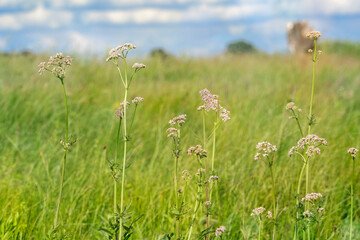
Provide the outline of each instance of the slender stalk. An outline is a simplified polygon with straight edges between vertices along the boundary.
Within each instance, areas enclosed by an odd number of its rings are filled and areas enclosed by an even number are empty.
[[[118,128],[117,132],[116,143],[115,153],[114,160],[114,164],[117,164],[117,158],[118,154],[119,142],[121,126],[121,112],[120,114]],[[116,176],[112,177],[114,178],[114,214],[118,213],[117,212],[117,181]]]
[[[206,125],[205,118],[205,111],[203,108],[202,112],[203,118],[203,145],[206,150],[206,128],[205,123]],[[206,205],[206,228],[209,228],[210,215],[209,214],[209,207],[210,206]],[[208,184],[205,185],[206,197],[206,201],[210,200],[209,199],[209,193]],[[205,179],[207,179],[207,157],[205,160]],[[211,235],[207,234],[206,238],[209,240],[210,236]]]
[[[276,224],[277,220],[276,205],[276,196],[275,181],[273,173],[272,167],[270,164],[270,170],[272,181],[272,185],[273,201],[273,210],[275,222],[274,221],[273,236],[273,240],[275,240],[276,234]]]
[[[178,163],[178,158],[179,157],[175,156],[174,163],[174,185],[175,203],[176,209],[179,210],[178,198],[178,194],[177,192],[178,188],[177,185],[177,181]],[[178,216],[176,218],[176,239],[180,238],[179,237],[179,220],[180,220]]]
[[[196,214],[200,206],[201,199],[202,195],[202,173],[201,168],[202,170],[202,165],[201,160],[198,160],[200,165],[199,180],[197,192],[197,195],[195,205],[191,222],[188,234],[188,236],[187,240],[190,240],[191,238],[193,227],[194,223],[196,219]]]
[[[353,220],[353,216],[354,200],[354,182],[355,166],[355,158],[352,158],[353,162],[352,169],[351,188],[351,211],[350,228],[350,240],[352,240],[352,236]]]
[[[65,149],[62,163],[62,167],[60,179],[60,188],[59,193],[57,207],[54,222],[54,228],[56,228],[58,224],[58,220],[59,212],[62,200],[63,188],[65,172],[66,161],[67,151]],[[63,78],[60,78],[63,90],[64,101],[65,111],[65,144],[69,143],[68,142],[68,112],[67,101],[66,92],[64,84]]]
[[[124,74],[124,84],[125,90],[123,104],[123,122],[124,120],[123,129],[123,138],[124,142],[122,171],[121,193],[120,206],[120,215],[123,211],[124,207],[124,195],[125,175],[126,164],[127,152],[127,120],[126,122],[127,114],[127,99],[128,89],[127,68],[127,63],[125,57],[124,59],[125,67]],[[119,229],[120,227],[119,236],[119,240],[121,240],[122,234],[122,217],[120,217],[120,224]]]
[[[312,62],[313,60],[313,69],[312,84],[311,97],[310,102],[309,117],[308,134],[312,133],[311,132],[312,118],[312,111],[314,95],[315,85],[315,79],[316,61],[316,46],[317,41],[315,39],[314,41],[314,48],[313,57]]]
[[[296,199],[296,217],[295,230],[294,239],[297,239],[298,231],[298,220],[299,214],[298,209],[300,193],[301,184],[303,175],[306,165],[305,163],[304,163],[301,170],[298,182],[297,192]]]
[[[259,225],[258,238],[258,240],[261,240],[261,235],[262,225],[262,221],[260,218]]]
[[[211,168],[212,174],[215,174],[214,169],[215,156],[216,144],[216,136],[217,120],[214,124],[213,137],[212,155],[212,161]]]
[[[304,137],[304,136],[301,125],[298,118],[295,113],[293,109],[291,110],[297,123],[301,136]]]

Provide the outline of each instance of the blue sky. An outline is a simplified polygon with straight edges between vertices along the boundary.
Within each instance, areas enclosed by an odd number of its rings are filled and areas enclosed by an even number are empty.
[[[259,49],[269,52],[287,52],[286,27],[288,22],[299,20],[308,20],[315,29],[321,31],[326,39],[340,39],[354,41],[360,41],[360,0],[204,0],[0,0],[0,50],[4,51],[25,50],[58,52],[56,51],[73,52],[81,54],[105,54],[109,48],[128,42],[134,43],[138,47],[137,53],[141,55],[148,53],[152,48],[161,47],[177,55],[184,54],[192,56],[208,56],[224,51],[228,43],[241,39],[251,42]]]

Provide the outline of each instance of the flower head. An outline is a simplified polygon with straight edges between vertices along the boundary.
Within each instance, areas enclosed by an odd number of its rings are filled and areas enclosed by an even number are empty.
[[[179,124],[180,126],[184,123],[185,123],[186,118],[186,114],[182,114],[180,115],[176,117],[175,117],[169,121],[170,126],[171,125],[174,125]]]
[[[146,68],[146,65],[142,63],[134,63],[132,67],[133,69],[134,67],[135,71],[139,70],[143,68]]]
[[[258,216],[260,215],[265,211],[267,210],[263,207],[260,207],[253,209],[251,215],[249,216]]]
[[[201,145],[197,145],[194,147],[195,146],[190,147],[187,151],[188,155],[190,155],[195,154],[197,157],[202,158],[207,157],[207,151],[204,149],[203,149]]]
[[[306,150],[305,154],[309,157],[313,156],[315,153],[319,155],[320,155],[321,151],[319,147],[320,146],[322,145],[327,146],[327,141],[323,138],[321,138],[316,135],[313,135],[311,134],[304,137],[299,140],[298,141],[296,146],[294,146],[289,150],[288,155],[291,157],[295,152],[299,152],[301,150],[307,149]]]
[[[178,135],[178,129],[172,127],[170,128],[169,128],[165,131],[168,133],[167,137],[172,137],[176,138]]]
[[[353,148],[348,149],[347,153],[348,152],[350,155],[351,153],[351,157],[354,158],[356,157],[359,150],[355,148],[351,147]]]
[[[269,211],[267,213],[267,218],[271,219],[272,217],[272,213],[273,212]]]
[[[144,99],[141,97],[135,97],[132,101],[132,103],[138,104],[139,103],[143,101]]]
[[[218,101],[219,96],[211,93],[208,89],[204,89],[200,91],[200,95],[204,103],[204,104],[198,107],[197,110],[203,110],[203,109],[207,111],[213,110],[216,111],[220,111],[220,115],[221,119],[225,122],[229,120],[230,120],[230,111],[227,110],[219,104],[219,99]]]
[[[125,44],[117,46],[117,47],[112,49],[109,51],[109,55],[107,59],[106,58],[106,62],[113,60],[115,60],[115,61],[120,58],[126,58],[128,53],[131,49],[136,49],[136,46],[130,43],[125,43]]]
[[[306,37],[311,39],[316,40],[321,36],[321,32],[317,31],[310,31],[312,32],[308,32],[306,35]]]
[[[224,233],[226,231],[226,227],[225,226],[221,226],[215,230],[215,236],[221,236],[223,232]]]
[[[209,183],[212,182],[218,181],[219,177],[217,176],[210,176],[208,181]]]
[[[58,53],[55,55],[50,57],[48,61],[49,62],[42,62],[38,65],[39,69],[39,71],[38,71],[40,75],[46,71],[52,72],[57,78],[62,79],[65,77],[65,73],[67,68],[71,66],[72,60],[73,59],[69,56],[64,56],[63,53]]]
[[[256,160],[260,159],[264,157],[269,157],[270,153],[277,151],[277,150],[276,146],[266,141],[262,142],[259,142],[256,147],[256,148],[258,151],[255,155],[254,159]]]
[[[206,201],[205,204],[206,206],[210,206],[212,203],[210,201]]]
[[[307,209],[304,213],[303,211],[303,216],[305,217],[309,217],[308,218],[312,216],[312,212],[308,210]]]
[[[301,199],[302,202],[312,202],[318,199],[323,197],[321,193],[311,193],[307,194],[304,198]]]

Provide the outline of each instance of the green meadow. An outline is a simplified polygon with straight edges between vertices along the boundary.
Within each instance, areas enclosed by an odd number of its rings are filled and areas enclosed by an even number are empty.
[[[196,160],[185,153],[188,147],[203,143],[202,126],[202,114],[196,108],[202,104],[199,91],[205,88],[220,96],[221,104],[231,111],[231,120],[220,124],[217,134],[215,165],[219,179],[216,190],[216,205],[210,224],[215,227],[226,226],[222,239],[258,239],[258,222],[250,215],[253,209],[260,206],[272,210],[272,188],[270,174],[263,162],[254,160],[257,142],[268,141],[277,146],[273,169],[276,181],[277,223],[277,239],[293,239],[295,195],[302,163],[301,158],[288,156],[288,151],[301,138],[296,123],[285,109],[286,104],[292,101],[303,110],[300,120],[305,130],[310,101],[312,74],[311,54],[299,56],[255,53],[246,55],[222,55],[204,58],[170,57],[150,57],[143,59],[129,59],[129,63],[142,62],[147,65],[134,79],[129,92],[129,99],[140,96],[145,100],[138,106],[128,143],[128,168],[126,174],[124,202],[130,207],[133,217],[143,215],[134,225],[132,239],[163,239],[164,234],[174,232],[174,217],[170,212],[174,201],[172,141],[167,136],[168,121],[177,115],[186,114],[188,118],[182,128],[181,151],[178,167],[180,172],[186,169],[194,176],[198,168]],[[0,57],[0,240],[46,239],[53,226],[59,187],[60,165],[64,151],[59,142],[64,136],[64,112],[61,82],[50,74],[38,75],[38,64],[49,56],[11,54]],[[69,134],[76,135],[78,140],[67,156],[63,197],[59,218],[61,239],[108,239],[101,229],[113,214],[113,182],[108,162],[114,158],[117,122],[114,112],[123,97],[123,87],[115,67],[101,58],[87,58],[73,56],[73,63],[66,73],[65,85],[67,89],[69,116]],[[322,148],[322,154],[310,160],[309,185],[310,192],[322,193],[326,214],[320,223],[314,225],[312,239],[349,239],[350,209],[350,190],[352,161],[347,152],[349,147],[360,147],[360,61],[358,56],[323,52],[317,64],[313,112],[317,118],[311,132],[326,139],[329,145]],[[355,170],[353,239],[360,239],[360,165],[358,156]],[[199,209],[194,228],[194,236],[206,228],[203,210]],[[188,210],[193,208],[197,189],[193,179],[187,193]],[[272,239],[272,225],[264,224],[262,239]],[[185,233],[190,223],[191,211],[183,217],[181,228]],[[211,149],[211,121],[206,121],[208,138],[206,149]],[[303,182],[300,197],[304,197],[305,187]],[[119,154],[121,159],[122,147],[120,143]]]

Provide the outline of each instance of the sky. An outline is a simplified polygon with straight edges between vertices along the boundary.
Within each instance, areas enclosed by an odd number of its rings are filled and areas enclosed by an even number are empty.
[[[143,55],[155,48],[162,48],[169,52],[177,55],[204,56],[214,55],[224,51],[228,43],[239,40],[249,41],[259,49],[270,53],[287,51],[286,27],[289,22],[301,20],[307,20],[314,29],[322,32],[324,38],[334,40],[360,41],[360,0],[0,0],[0,50],[5,52],[28,50],[36,52],[62,52],[89,55],[105,55],[109,49],[127,42],[137,45],[137,55]]]

